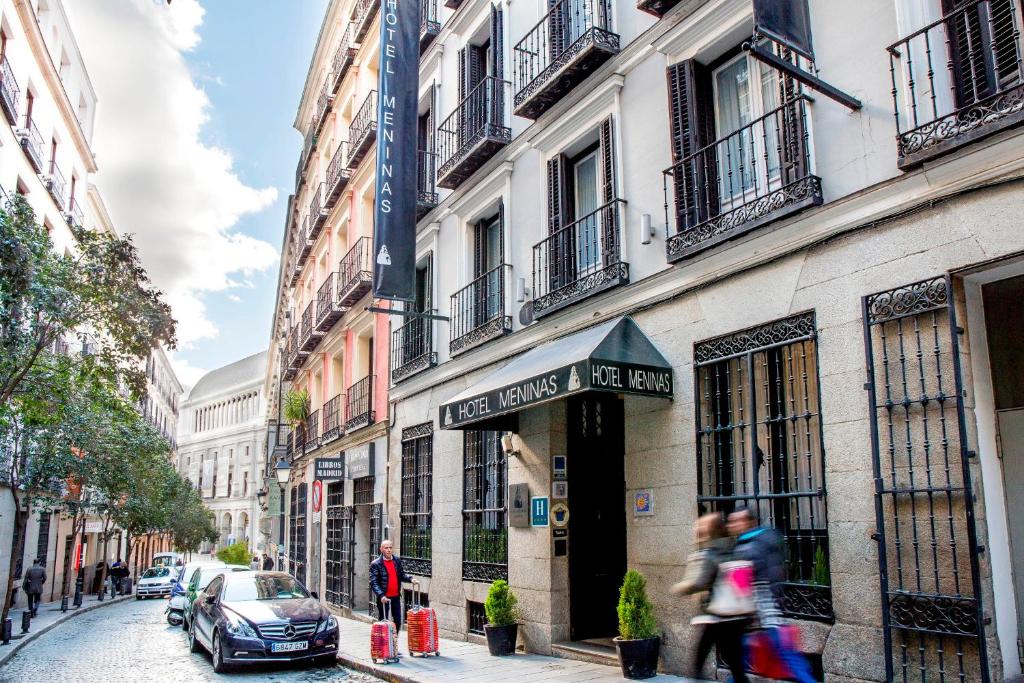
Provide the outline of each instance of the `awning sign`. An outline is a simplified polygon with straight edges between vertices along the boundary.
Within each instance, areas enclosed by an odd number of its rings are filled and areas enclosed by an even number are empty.
[[[369,442],[351,448],[345,453],[345,457],[347,465],[346,477],[349,479],[355,479],[375,475],[375,442]]]
[[[345,473],[345,458],[339,455],[338,457],[330,458],[316,458],[314,462],[314,480],[335,480],[344,479]]]

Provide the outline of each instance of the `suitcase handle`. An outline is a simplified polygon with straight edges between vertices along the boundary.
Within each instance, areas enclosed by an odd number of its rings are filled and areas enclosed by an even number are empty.
[[[420,585],[419,581],[414,579],[411,583],[412,583],[412,600],[413,602],[412,609],[419,609],[421,606],[421,592]]]
[[[390,598],[384,597],[381,601],[383,608],[383,621],[391,621],[390,606]]]

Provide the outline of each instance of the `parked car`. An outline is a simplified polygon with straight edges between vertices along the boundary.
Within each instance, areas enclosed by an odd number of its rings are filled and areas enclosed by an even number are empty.
[[[143,572],[136,589],[136,599],[140,600],[144,598],[157,597],[170,595],[176,578],[176,574],[171,567],[150,567]]]
[[[161,552],[153,555],[152,566],[157,567],[173,567],[180,561],[182,561],[182,554],[175,552]]]
[[[185,630],[189,628],[196,597],[216,576],[228,572],[246,572],[251,570],[248,566],[240,565],[226,565],[218,562],[218,565],[211,565],[203,566],[193,573],[186,588],[182,615],[183,619],[182,625]]]
[[[201,569],[208,568],[225,568],[225,563],[217,561],[207,561],[203,562],[193,562],[185,565],[178,573],[170,594],[168,605],[165,611],[168,623],[172,625],[181,625],[187,630],[187,626],[184,622],[184,612],[188,591],[188,587],[192,577]]]
[[[193,653],[204,647],[212,654],[214,672],[222,672],[232,665],[258,662],[312,660],[325,664],[332,664],[336,661],[339,638],[338,619],[321,605],[315,592],[310,592],[294,578],[283,572],[253,571],[218,575],[197,597],[189,630],[189,646]]]

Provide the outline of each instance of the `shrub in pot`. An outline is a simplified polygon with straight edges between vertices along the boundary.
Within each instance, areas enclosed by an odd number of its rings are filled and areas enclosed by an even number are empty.
[[[498,579],[491,584],[484,606],[488,622],[484,627],[488,648],[491,655],[500,656],[514,654],[518,631],[518,614],[517,601],[506,580]]]
[[[619,624],[619,637],[614,639],[623,675],[626,679],[646,679],[656,675],[660,648],[660,639],[653,613],[653,606],[646,594],[646,581],[642,574],[634,570],[629,570],[624,577],[617,608]]]

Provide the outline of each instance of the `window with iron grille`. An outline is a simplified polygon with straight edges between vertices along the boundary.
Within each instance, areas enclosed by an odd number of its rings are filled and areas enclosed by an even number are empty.
[[[307,556],[306,551],[306,520],[307,486],[304,482],[291,490],[290,511],[290,538],[289,571],[299,582],[306,583],[305,572]]]
[[[790,616],[830,620],[833,616],[830,586],[823,447],[821,436],[815,321],[812,311],[696,344],[695,348],[699,506],[701,513],[713,510],[726,514],[741,506],[755,511],[763,525],[777,528],[783,539],[789,579],[784,586],[783,610]]]
[[[485,635],[484,626],[487,622],[486,612],[483,603],[467,601],[468,613],[468,632],[474,634],[481,635]]]
[[[432,422],[403,430],[402,453],[402,500],[400,514],[401,525],[400,534],[400,548],[405,569],[411,573],[426,576],[431,576],[432,484]]]
[[[357,505],[372,504],[374,499],[374,488],[375,480],[374,476],[360,477],[353,480],[353,504]]]
[[[43,567],[45,567],[48,555],[48,539],[50,531],[51,519],[51,514],[47,512],[42,512],[39,518],[39,527],[36,554],[36,557],[40,559]]]
[[[464,434],[464,493],[463,524],[463,579],[490,582],[497,579],[507,579],[507,462],[500,443],[502,432],[494,431],[466,430]]]
[[[327,484],[326,527],[326,559],[325,564],[326,586],[325,597],[328,603],[339,607],[346,606],[343,600],[342,570],[343,518],[342,511],[344,507],[344,481],[339,481]]]

